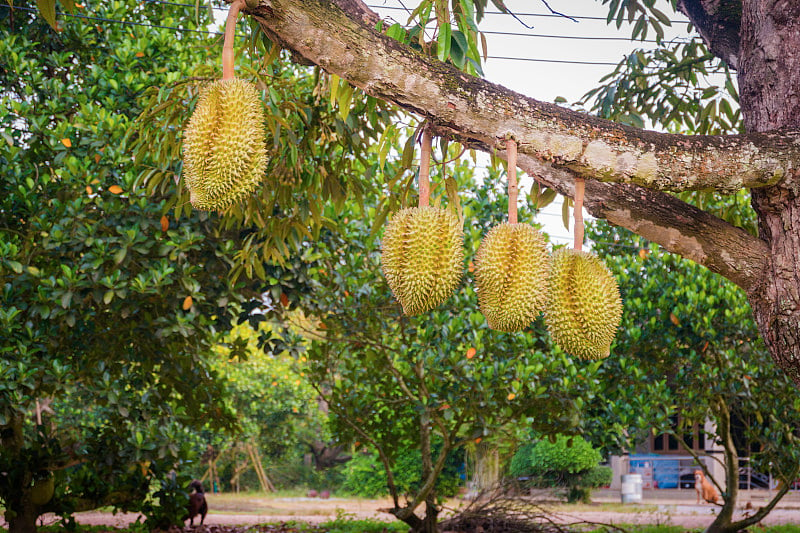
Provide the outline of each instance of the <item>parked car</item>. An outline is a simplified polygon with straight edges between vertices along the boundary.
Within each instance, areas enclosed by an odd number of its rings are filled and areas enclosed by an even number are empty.
[[[769,476],[756,472],[752,472],[750,475],[750,485],[748,488],[748,478],[747,467],[740,468],[739,479],[739,489],[746,489],[750,488],[755,489],[769,489]],[[694,473],[687,473],[680,476],[680,488],[687,489],[693,489],[695,486]]]

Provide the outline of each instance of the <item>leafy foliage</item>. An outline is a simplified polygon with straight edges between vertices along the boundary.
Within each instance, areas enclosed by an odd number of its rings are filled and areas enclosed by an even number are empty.
[[[377,454],[358,453],[345,466],[342,490],[361,497],[372,498],[385,496],[389,494],[386,472]],[[408,449],[397,452],[393,469],[394,479],[398,492],[405,494],[411,494],[418,491],[422,481],[422,461],[421,452],[417,449]],[[444,468],[436,481],[436,492],[441,497],[453,497],[462,484],[461,473],[463,465],[463,452],[451,451],[448,455]]]
[[[613,475],[609,467],[599,466],[602,455],[583,438],[558,435],[551,440],[545,439],[526,444],[520,448],[511,460],[510,472],[513,477],[529,477],[528,485],[542,487],[567,487],[567,501],[589,501],[590,489],[609,484]]]
[[[246,229],[247,234],[234,256],[233,280],[243,276],[268,280],[265,264],[285,261],[302,250],[304,243],[318,239],[322,228],[335,229],[335,221],[323,212],[327,202],[341,210],[347,198],[357,200],[368,194],[379,195],[382,187],[375,179],[380,165],[365,165],[366,158],[377,151],[390,149],[399,132],[389,125],[398,118],[392,107],[318,70],[295,65],[261,33],[252,38],[252,48],[239,56],[239,69],[255,82],[263,98],[266,110],[267,147],[269,160],[263,184],[243,201],[220,213],[220,227],[230,230]],[[183,182],[181,152],[183,127],[195,108],[201,86],[214,78],[216,57],[212,55],[203,62],[191,61],[194,76],[151,87],[144,92],[144,108],[135,125],[131,141],[136,162],[143,167],[136,183],[151,193],[165,194],[179,185],[164,208],[174,208],[177,217],[189,216],[192,211],[188,192]],[[403,168],[383,167],[388,184],[406,179],[407,162]]]
[[[141,6],[133,15],[124,4],[98,6],[96,14],[112,19],[134,18],[144,26],[100,25],[75,19],[58,34],[25,11],[14,12],[14,23],[0,27],[0,109],[0,165],[5,168],[0,193],[0,325],[4,332],[0,350],[0,428],[4,434],[0,451],[0,494],[9,518],[32,522],[31,513],[50,511],[64,514],[104,504],[127,510],[140,509],[152,481],[175,467],[179,458],[190,459],[193,451],[185,444],[186,427],[207,421],[218,430],[234,425],[228,409],[215,401],[225,393],[205,357],[217,329],[225,329],[250,287],[230,285],[226,276],[239,235],[219,230],[205,213],[197,213],[178,224],[163,196],[150,198],[133,186],[140,168],[132,167],[124,135],[139,110],[135,99],[155,80],[162,82],[182,76],[185,64],[202,51],[187,40],[177,44],[171,31],[148,26],[171,24],[156,5]],[[56,498],[36,509],[20,507],[33,478],[55,471]],[[9,10],[0,7],[0,19],[9,20]]]
[[[592,405],[589,414],[595,440],[604,442],[607,449],[631,448],[648,437],[651,431],[670,434],[691,450],[684,440],[686,429],[710,419],[720,428],[733,424],[732,437],[741,454],[750,457],[749,465],[757,470],[791,478],[800,464],[800,452],[795,431],[800,402],[789,379],[775,367],[758,335],[746,297],[734,284],[689,261],[667,253],[622,229],[598,222],[589,232],[598,252],[619,279],[625,309],[615,351],[620,356],[607,359],[601,369],[607,402],[602,405]],[[736,456],[726,456],[726,461],[736,461]],[[681,424],[673,423],[679,415]]]

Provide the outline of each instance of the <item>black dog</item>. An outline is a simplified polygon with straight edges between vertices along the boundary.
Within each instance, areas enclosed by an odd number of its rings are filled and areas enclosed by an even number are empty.
[[[204,520],[208,510],[207,502],[205,498],[202,483],[198,480],[193,480],[190,484],[190,488],[196,491],[190,495],[188,506],[188,510],[190,522],[190,527],[193,527],[193,521],[195,516],[200,515],[201,519],[200,525],[203,525]]]

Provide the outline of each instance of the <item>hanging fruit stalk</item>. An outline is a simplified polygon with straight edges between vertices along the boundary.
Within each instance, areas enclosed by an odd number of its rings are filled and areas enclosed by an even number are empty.
[[[381,261],[383,273],[392,292],[402,307],[405,314],[411,316],[431,310],[446,300],[460,283],[463,269],[463,231],[459,220],[452,210],[429,206],[430,196],[429,178],[432,138],[429,128],[425,126],[422,137],[422,149],[419,172],[419,198],[418,207],[402,209],[394,215],[387,225],[383,236]]]
[[[518,201],[517,164],[517,142],[511,138],[506,141],[507,153],[508,175],[508,224],[517,224]]]
[[[223,71],[222,80],[226,80],[234,78],[234,60],[235,56],[234,52],[233,43],[235,35],[235,28],[239,12],[244,4],[244,0],[236,0],[230,5],[226,20],[222,54],[222,63]]]
[[[429,176],[430,170],[430,163],[432,143],[432,135],[430,130],[427,126],[423,128],[421,153],[419,173],[419,197],[418,206],[421,208],[429,206],[430,188]]]
[[[543,309],[546,301],[546,290],[550,259],[544,236],[529,224],[522,224],[517,221],[517,208],[518,186],[516,174],[517,142],[509,138],[506,143],[508,170],[508,222],[493,227],[482,240],[475,258],[475,276],[480,308],[491,329],[508,332],[519,331],[529,326]]]
[[[574,214],[574,244],[573,248],[577,251],[581,251],[584,238],[584,222],[582,213],[585,187],[585,182],[583,178],[576,178],[575,183]]]
[[[197,106],[184,133],[184,178],[190,193],[190,201],[194,207],[204,210],[223,210],[252,193],[266,176],[267,156],[265,141],[264,114],[259,92],[253,84],[234,76],[234,50],[233,45],[237,17],[245,1],[237,0],[230,5],[227,17],[222,55],[223,78],[209,85],[201,93]]]

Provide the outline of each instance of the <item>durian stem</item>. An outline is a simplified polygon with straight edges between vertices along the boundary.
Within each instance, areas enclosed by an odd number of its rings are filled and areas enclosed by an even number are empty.
[[[517,213],[518,209],[517,205],[518,201],[517,166],[517,142],[511,138],[506,141],[507,154],[508,176],[508,222],[511,224],[516,224],[518,219]]]
[[[432,135],[430,130],[427,126],[423,129],[422,142],[422,148],[420,161],[419,178],[419,207],[426,207],[429,205],[430,191],[429,174],[430,170],[430,163],[432,140]]]
[[[234,52],[233,43],[235,35],[235,29],[239,11],[244,4],[244,0],[235,0],[230,6],[227,16],[224,37],[222,56],[223,75],[221,79],[226,80],[234,78]]]
[[[583,178],[576,178],[575,183],[574,212],[574,250],[581,251],[584,238],[584,228],[583,213],[582,215],[584,197],[585,183]]]

